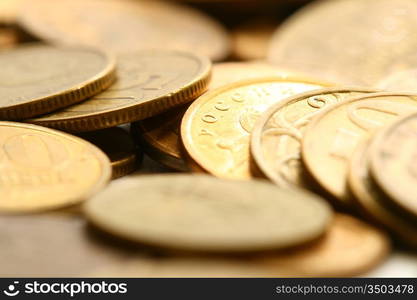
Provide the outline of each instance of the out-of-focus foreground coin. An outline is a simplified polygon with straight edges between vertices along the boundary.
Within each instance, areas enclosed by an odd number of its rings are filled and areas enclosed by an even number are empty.
[[[359,143],[366,139],[378,129],[401,115],[417,110],[417,97],[410,95],[406,95],[386,93],[380,93],[347,100],[329,107],[312,120],[306,130],[302,145],[302,159],[309,172],[321,187],[339,200],[339,204],[350,205],[350,200],[347,183],[349,160]]]
[[[71,106],[59,111],[34,119],[28,120],[28,122],[72,132],[89,131],[112,127],[154,116],[171,108],[193,100],[206,90],[210,79],[211,65],[210,61],[206,58],[187,53],[172,51],[144,51],[134,52],[122,55],[118,59],[118,81],[107,90],[92,98],[79,104]]]
[[[90,197],[105,186],[111,176],[111,168],[108,158],[98,148],[79,138],[53,130],[33,125],[8,122],[0,122],[0,211],[19,213],[55,209],[78,203]]]
[[[142,154],[137,147],[130,134],[126,130],[117,127],[79,134],[77,135],[95,145],[105,153],[110,160],[112,168],[112,180],[126,175],[136,170],[142,158]]]
[[[0,3],[0,24],[12,24],[16,23],[18,12],[21,7],[23,1],[21,0],[1,0]]]
[[[23,10],[19,20],[26,29],[35,35],[50,42],[64,44],[82,44],[96,47],[119,53],[148,49],[182,50],[207,56],[214,60],[221,60],[227,56],[229,51],[229,42],[227,34],[220,24],[199,11],[186,7],[160,1],[98,0],[37,0],[36,2],[28,1]]]
[[[336,214],[332,224],[329,228],[325,236],[320,240],[310,245],[271,257],[264,260],[268,267],[276,269],[276,272],[282,276],[302,276],[325,277],[353,276],[362,274],[368,271],[382,261],[390,253],[390,242],[388,237],[381,231],[351,216],[342,214]]]
[[[115,62],[113,58],[99,51],[86,48],[54,47],[42,45],[31,45],[11,49],[0,52],[0,119],[7,120],[17,120],[32,117],[58,109],[79,102],[100,92],[111,85],[115,78]]]
[[[181,127],[181,137],[190,160],[191,167],[198,170],[200,169],[220,177],[232,179],[251,179],[250,165],[250,153],[249,149],[250,135],[258,117],[273,104],[280,102],[285,98],[309,90],[319,89],[326,85],[317,82],[294,78],[275,78],[271,77],[238,82],[214,90],[197,99],[190,107],[184,116]]]
[[[417,12],[417,2],[413,0],[341,0],[335,1],[316,1],[300,11],[278,28],[272,40],[269,52],[269,60],[281,67],[300,72],[312,76],[344,84],[357,85],[368,87],[373,86],[389,73],[417,67],[417,45],[415,34],[417,27],[417,22],[415,16]]]
[[[415,219],[417,221],[417,190],[416,186],[417,182],[417,114],[402,118],[379,134],[370,146],[370,162],[371,172],[377,184],[392,201],[396,205]]]
[[[366,216],[377,223],[382,225],[389,230],[404,243],[417,248],[417,225],[414,224],[396,213],[391,209],[385,205],[387,200],[384,200],[386,196],[382,193],[380,189],[375,183],[369,172],[369,153],[368,149],[369,145],[369,141],[366,141],[358,146],[354,152],[350,160],[350,164],[348,181],[350,189],[354,196],[355,202]]]
[[[270,179],[279,186],[285,187],[293,185],[304,186],[308,186],[303,176],[304,171],[301,161],[301,144],[305,128],[316,115],[324,108],[349,98],[361,95],[371,92],[366,90],[333,88],[308,92],[292,97],[269,108],[267,112],[263,114],[256,124],[252,133],[251,142],[251,154],[258,168]]]
[[[237,252],[258,251],[285,248],[314,240],[323,234],[331,220],[331,211],[326,202],[311,194],[300,191],[288,191],[282,190],[268,183],[253,181],[244,184],[238,181],[227,181],[204,175],[160,175],[145,177],[132,177],[125,181],[115,182],[106,190],[86,203],[85,212],[89,220],[98,227],[117,236],[130,240],[167,248],[208,252]]]

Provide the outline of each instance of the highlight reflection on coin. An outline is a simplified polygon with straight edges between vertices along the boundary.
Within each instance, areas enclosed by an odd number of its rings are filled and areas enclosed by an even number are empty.
[[[299,11],[278,28],[273,38],[269,52],[269,60],[280,67],[289,69],[342,84],[357,85],[368,87],[373,86],[388,74],[410,68],[417,68],[417,47],[415,35],[417,24],[415,17],[417,10],[417,2],[413,0],[339,0],[337,1],[316,1]]]
[[[249,148],[250,134],[257,119],[270,106],[281,101],[285,98],[298,93],[321,88],[324,84],[300,79],[272,77],[238,82],[215,90],[202,96],[194,102],[187,111],[182,122],[181,135],[185,148],[193,163],[197,164],[199,168],[216,176],[231,179],[249,179],[251,176],[249,164],[250,158]]]
[[[379,224],[381,224],[392,232],[405,243],[412,246],[417,247],[417,226],[400,215],[397,214],[384,203],[384,198],[386,197],[375,183],[369,172],[369,141],[367,141],[358,146],[351,158],[350,162],[348,182],[351,190],[355,197],[355,202],[366,215]]]
[[[301,161],[301,144],[305,128],[316,115],[323,109],[331,105],[353,97],[365,94],[371,92],[366,90],[333,88],[308,92],[294,96],[284,101],[271,106],[262,116],[256,124],[252,133],[251,142],[251,153],[256,164],[265,175],[275,183],[280,186],[285,187],[292,185],[306,186],[307,184],[303,177],[304,170]]]
[[[114,80],[115,63],[113,58],[99,51],[86,48],[53,47],[44,45],[31,45],[7,50],[0,52],[0,83],[0,119],[7,120],[19,120],[39,115],[79,102],[100,92],[110,86]]]
[[[417,195],[416,191],[417,177],[417,113],[410,116],[402,118],[390,126],[374,139],[370,149],[371,152],[370,159],[371,172],[377,184],[389,197],[395,204],[405,212],[417,219]]]
[[[81,202],[94,194],[106,185],[111,175],[111,168],[108,158],[98,148],[79,138],[53,130],[33,125],[9,122],[0,122],[0,212],[29,212],[60,208]]]
[[[171,108],[192,101],[206,90],[210,78],[211,62],[206,58],[187,53],[168,51],[140,51],[121,55],[118,59],[118,81],[106,91],[86,101],[35,119],[28,120],[28,122],[73,132],[89,131],[112,127],[154,116]]]
[[[314,195],[300,191],[286,191],[264,182],[251,181],[244,184],[238,181],[227,181],[204,175],[159,175],[146,177],[132,177],[122,182],[115,182],[105,191],[86,203],[85,211],[89,220],[98,227],[110,233],[129,240],[166,248],[210,252],[236,252],[257,251],[284,248],[301,244],[315,239],[322,235],[331,220],[331,211],[326,202]]]
[[[383,260],[390,251],[390,242],[388,237],[381,231],[351,216],[342,214],[336,214],[334,219],[325,236],[320,240],[306,247],[301,248],[289,251],[267,258],[263,261],[268,267],[276,269],[278,274],[285,276],[296,276],[335,277],[359,275],[368,271]]]
[[[348,165],[350,157],[359,143],[366,139],[378,129],[394,120],[398,116],[417,110],[417,96],[387,93],[379,94],[372,94],[358,98],[350,99],[332,106],[325,110],[312,120],[305,133],[302,145],[302,159],[309,172],[321,187],[339,200],[341,205],[350,203],[347,185]]]
[[[19,20],[26,30],[39,37],[53,43],[64,44],[79,44],[92,46],[118,53],[148,49],[162,49],[188,51],[209,57],[213,60],[221,60],[227,56],[229,51],[229,40],[224,28],[218,23],[206,15],[191,8],[161,1],[97,0],[38,0],[29,3],[24,7]]]
[[[79,134],[77,135],[95,145],[107,155],[110,160],[112,168],[112,180],[126,175],[136,170],[142,158],[142,154],[139,149],[137,149],[136,145],[129,133],[125,129],[117,127]]]

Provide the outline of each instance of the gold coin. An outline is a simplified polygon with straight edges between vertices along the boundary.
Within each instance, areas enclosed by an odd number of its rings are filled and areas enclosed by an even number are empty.
[[[272,106],[260,117],[253,130],[251,138],[251,153],[255,163],[262,172],[266,176],[279,186],[284,187],[295,185],[304,187],[309,186],[304,177],[304,171],[301,161],[301,144],[305,129],[310,122],[322,109],[326,108],[330,105],[337,103],[349,98],[372,92],[368,90],[331,88],[327,89],[312,91],[297,95],[276,104]]]
[[[101,52],[86,48],[54,47],[42,45],[29,45],[0,52],[0,79],[2,83],[0,89],[0,119],[7,120],[19,120],[49,112],[81,101],[100,92],[110,86],[114,80],[115,63],[113,58]]]
[[[334,219],[325,236],[320,240],[308,246],[286,252],[264,259],[263,263],[272,268],[276,269],[276,272],[282,276],[321,277],[335,277],[360,275],[368,271],[383,261],[390,252],[390,241],[386,234],[379,230],[351,216],[343,214],[336,214]]]
[[[348,166],[350,157],[360,142],[366,139],[381,127],[393,121],[397,116],[417,110],[417,97],[410,95],[406,95],[387,93],[378,93],[347,100],[329,107],[312,120],[306,130],[302,144],[302,159],[307,169],[321,187],[339,200],[339,204],[350,204],[350,199],[347,187]]]
[[[98,148],[79,138],[53,130],[33,125],[9,122],[0,122],[0,212],[20,213],[40,211],[60,208],[78,203],[90,197],[105,186],[111,176],[111,168],[108,158]]]
[[[217,22],[201,12],[191,8],[161,1],[97,0],[37,0],[24,6],[19,21],[27,30],[36,36],[53,43],[64,44],[79,44],[92,46],[118,53],[149,49],[162,49],[188,51],[209,57],[213,60],[223,60],[228,54],[230,46],[228,36],[223,27]]]
[[[415,16],[417,12],[417,2],[413,0],[342,0],[315,1],[298,12],[278,28],[272,39],[268,57],[270,61],[283,68],[297,71],[304,74],[343,84],[364,86],[368,87],[373,86],[388,74],[417,66],[416,52],[417,46],[415,34],[417,27]]]
[[[350,160],[349,174],[348,181],[350,189],[355,198],[355,202],[363,212],[375,222],[382,225],[396,235],[402,242],[417,248],[417,225],[416,225],[399,215],[394,212],[390,208],[385,205],[386,197],[375,183],[369,172],[369,152],[368,150],[369,144],[368,140],[357,147]]]
[[[202,96],[194,102],[187,111],[183,119],[181,129],[181,135],[184,146],[193,163],[205,171],[219,177],[234,179],[251,179],[249,146],[250,134],[257,119],[270,106],[281,101],[285,98],[298,93],[321,88],[325,85],[317,82],[294,78],[286,78],[273,77],[243,81],[219,88]]]
[[[72,132],[89,131],[112,127],[150,117],[158,114],[178,105],[192,101],[206,90],[210,78],[211,64],[207,58],[196,56],[192,54],[179,52],[159,51],[142,51],[129,53],[122,55],[118,58],[118,81],[109,89],[91,99],[39,118],[27,120],[28,122]]]
[[[18,34],[16,29],[15,28],[5,27],[0,27],[0,49],[10,48],[18,46],[19,40]]]
[[[413,114],[399,120],[390,126],[379,135],[375,139],[370,147],[370,167],[373,177],[378,185],[394,204],[400,208],[405,212],[417,220],[417,195],[416,191],[417,177],[417,114]]]
[[[137,148],[135,143],[129,133],[125,129],[117,127],[78,134],[78,136],[88,141],[96,146],[106,154],[110,160],[112,168],[112,179],[122,177],[136,170],[142,157],[142,153]]]
[[[5,24],[12,24],[16,23],[18,12],[22,5],[23,0],[1,0],[0,3],[0,23]]]
[[[325,201],[312,194],[300,191],[287,191],[279,189],[273,185],[258,181],[249,181],[244,184],[238,181],[227,181],[204,175],[160,175],[132,177],[127,180],[112,183],[110,187],[86,203],[84,212],[92,223],[105,231],[129,240],[166,248],[210,252],[245,252],[284,248],[301,244],[314,240],[323,234],[331,220],[331,210]]]

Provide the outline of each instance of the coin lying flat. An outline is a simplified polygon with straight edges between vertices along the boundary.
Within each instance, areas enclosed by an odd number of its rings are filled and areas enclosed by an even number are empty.
[[[415,35],[417,24],[415,17],[417,10],[417,2],[413,0],[365,0],[361,1],[351,0],[329,0],[314,2],[301,10],[279,27],[273,37],[269,51],[269,60],[281,67],[334,82],[351,85],[358,85],[368,87],[373,86],[388,74],[410,68],[417,67],[417,58],[416,54],[417,46]]]
[[[1,83],[0,90],[0,119],[7,120],[19,120],[50,112],[57,109],[79,102],[100,92],[111,85],[114,80],[115,63],[113,58],[99,51],[86,48],[54,47],[42,45],[32,45],[0,51],[0,79]]]
[[[188,250],[214,252],[230,252],[258,251],[293,246],[313,240],[322,235],[331,219],[331,211],[326,202],[315,196],[301,191],[283,191],[268,183],[253,181],[244,184],[238,181],[226,181],[203,175],[159,175],[144,177],[133,177],[121,182],[115,182],[106,190],[86,203],[85,210],[88,219],[96,226],[110,233],[126,239],[162,247]]]
[[[0,122],[0,211],[18,213],[39,211],[59,208],[78,203],[88,198],[104,187],[111,176],[111,168],[108,158],[98,148],[79,138],[53,130],[33,125],[8,122]]]
[[[249,162],[250,158],[249,148],[250,134],[257,119],[270,106],[281,101],[285,98],[301,92],[322,88],[324,84],[307,80],[275,77],[243,81],[219,88],[202,96],[193,103],[187,111],[182,121],[181,132],[182,141],[191,160],[192,168],[199,168],[216,176],[231,179],[249,179],[251,175]]]
[[[355,202],[364,213],[374,221],[382,225],[389,230],[404,243],[417,248],[417,226],[401,216],[397,214],[391,209],[385,205],[384,198],[386,197],[375,183],[369,172],[369,153],[368,149],[369,145],[369,141],[367,141],[358,146],[351,158],[350,162],[348,182],[350,189],[355,197]]]
[[[282,274],[282,276],[295,276],[334,277],[361,275],[377,265],[390,253],[390,242],[388,237],[381,231],[351,216],[342,214],[336,214],[332,224],[323,239],[316,242],[308,246],[293,250],[263,260],[270,267],[276,269],[278,274]]]
[[[312,120],[306,130],[302,144],[302,159],[308,171],[322,188],[339,200],[339,204],[350,204],[350,199],[347,187],[347,180],[349,159],[359,143],[383,126],[393,121],[400,115],[417,110],[417,97],[410,95],[380,93],[347,100],[334,105],[325,110]]]
[[[188,51],[209,57],[213,60],[221,60],[227,56],[229,51],[229,42],[227,34],[221,25],[206,15],[194,9],[160,1],[96,0],[39,0],[34,3],[30,2],[24,8],[19,19],[24,28],[36,36],[53,43],[64,44],[79,44],[92,46],[118,53],[148,49],[164,49]],[[88,11],[88,17],[84,16]]]
[[[391,125],[379,135],[375,139],[370,147],[370,168],[375,181],[378,185],[389,197],[397,206],[416,219],[417,219],[417,195],[416,191],[417,175],[417,114],[405,117]]]
[[[89,132],[79,134],[77,135],[95,145],[105,153],[110,160],[112,168],[112,180],[126,175],[136,170],[142,157],[142,153],[137,148],[135,143],[129,133],[123,129],[118,127],[114,127],[97,131]]]
[[[311,120],[324,108],[352,97],[356,97],[371,92],[367,90],[331,88],[322,90],[312,91],[297,95],[270,107],[257,122],[253,130],[251,138],[251,154],[260,171],[279,186],[286,187],[293,185],[304,186],[308,185],[303,176],[304,171],[301,161],[301,144],[304,130]]]
[[[186,53],[171,51],[140,51],[121,55],[118,59],[118,80],[111,88],[88,100],[83,102],[35,119],[27,120],[28,122],[73,132],[89,131],[112,127],[154,116],[171,108],[193,100],[206,90],[210,78],[211,62],[206,58]]]

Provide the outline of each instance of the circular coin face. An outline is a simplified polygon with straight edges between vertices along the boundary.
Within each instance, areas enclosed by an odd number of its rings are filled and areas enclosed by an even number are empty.
[[[98,148],[79,138],[53,130],[33,125],[8,122],[0,122],[0,212],[9,212],[18,213],[39,211],[59,208],[77,203],[88,198],[104,187],[110,178],[111,174],[111,168],[108,158]]]
[[[234,179],[247,179],[251,178],[249,145],[250,135],[257,119],[272,105],[292,95],[311,90],[322,88],[324,84],[316,82],[293,78],[262,78],[234,83],[217,89],[204,95],[195,101],[187,111],[182,121],[181,130],[181,137],[186,150],[192,161],[205,171],[220,177]]]
[[[54,47],[42,45],[29,45],[0,52],[0,119],[7,120],[18,120],[49,112],[75,103],[97,94],[112,84],[114,80],[115,63],[114,59],[99,51],[86,48]]]
[[[417,66],[417,44],[415,34],[417,27],[417,22],[415,16],[417,12],[417,2],[413,0],[364,0],[360,1],[352,0],[316,1],[300,11],[279,27],[273,37],[269,51],[269,60],[282,67],[335,82],[345,84],[365,86],[373,86],[388,74]]]
[[[19,21],[28,31],[41,38],[54,43],[65,44],[80,44],[92,46],[118,53],[148,49],[163,49],[188,51],[209,57],[214,60],[220,60],[226,57],[229,51],[229,43],[228,36],[221,25],[206,15],[194,9],[170,3],[159,1],[99,0],[40,0],[27,4],[22,11]]]
[[[89,131],[112,127],[122,124],[144,119],[158,114],[170,108],[193,100],[206,90],[210,78],[211,64],[207,58],[201,57],[186,53],[171,51],[140,51],[121,55],[118,59],[118,81],[107,90],[86,101],[35,119],[28,120],[28,122],[73,132]]]
[[[269,250],[293,246],[313,240],[322,235],[331,220],[331,211],[327,203],[315,196],[301,191],[286,191],[264,182],[252,181],[244,183],[237,181],[226,181],[203,175],[159,175],[155,176],[132,177],[127,180],[113,183],[109,188],[86,204],[85,211],[89,220],[98,227],[110,233],[126,239],[162,247],[186,250],[214,252],[240,252]]]
[[[286,187],[293,185],[304,186],[308,185],[303,176],[304,170],[301,161],[301,144],[305,129],[312,119],[323,109],[331,105],[345,100],[352,97],[356,97],[371,92],[366,90],[333,88],[335,89],[326,89],[308,92],[289,98],[269,108],[257,122],[252,133],[251,142],[251,153],[254,160],[258,167],[265,175],[279,186]]]
[[[389,196],[391,200],[406,212],[417,219],[417,195],[416,191],[417,175],[417,113],[400,120],[389,127],[380,134],[371,145],[370,163],[372,175],[380,188]]]
[[[410,95],[379,93],[346,100],[332,106],[325,110],[312,120],[306,130],[302,144],[302,159],[308,171],[322,188],[339,200],[339,204],[350,204],[350,199],[347,187],[347,179],[349,167],[349,159],[359,143],[366,139],[381,127],[395,120],[398,116],[417,110],[417,97]]]

